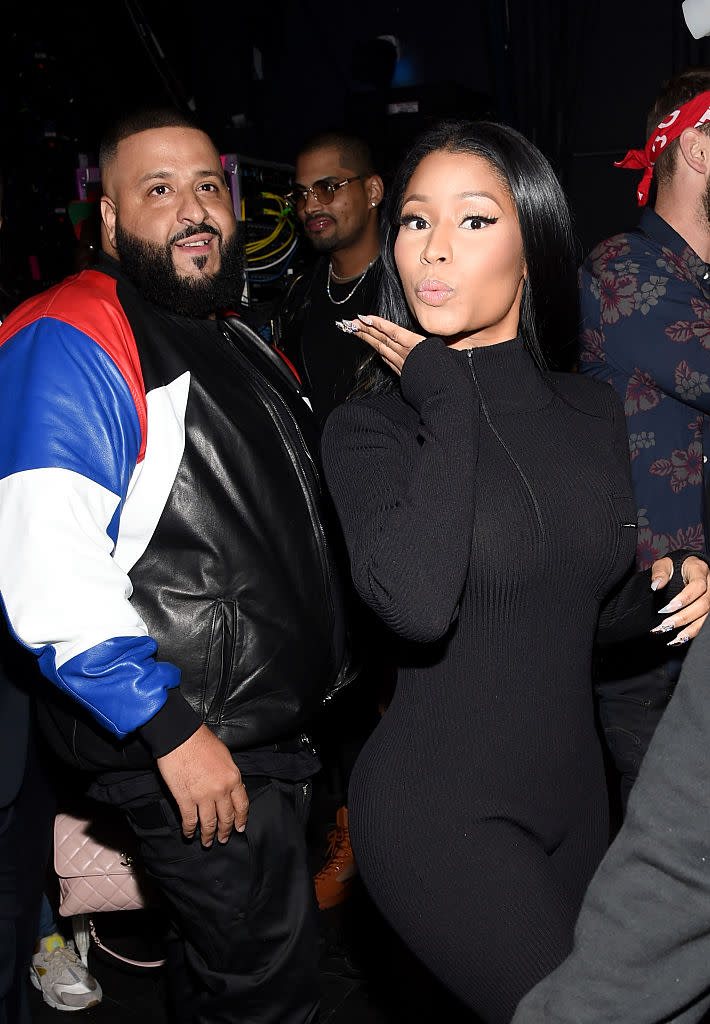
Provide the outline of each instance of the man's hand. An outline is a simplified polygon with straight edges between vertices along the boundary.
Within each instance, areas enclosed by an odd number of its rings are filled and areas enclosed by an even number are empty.
[[[680,646],[696,636],[704,622],[710,609],[710,569],[705,562],[694,556],[689,556],[683,561],[681,569],[685,587],[679,594],[658,612],[670,616],[651,631],[655,633],[663,633],[684,627],[667,646]],[[651,568],[652,589],[659,590],[666,586],[673,573],[673,562],[668,556],[654,562]]]
[[[183,833],[188,838],[193,837],[199,825],[203,847],[211,846],[216,832],[219,843],[226,843],[233,828],[242,833],[246,825],[249,801],[240,774],[227,747],[204,723],[198,730],[177,748],[156,760],[159,771],[178,805],[182,818]]]

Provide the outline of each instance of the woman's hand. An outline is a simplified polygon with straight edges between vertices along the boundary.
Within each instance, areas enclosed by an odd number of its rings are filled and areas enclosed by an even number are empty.
[[[381,317],[359,314],[356,320],[336,321],[336,325],[346,333],[356,333],[374,349],[388,366],[400,375],[405,361],[412,349],[424,339],[423,335],[416,334]]]
[[[702,560],[694,556],[690,556],[682,562],[681,572],[686,586],[675,598],[659,610],[660,614],[669,615],[661,624],[653,629],[651,633],[664,633],[681,627],[681,631],[667,646],[680,646],[696,636],[710,611],[710,567]],[[652,589],[659,590],[666,586],[673,573],[673,562],[669,557],[665,557],[653,563],[651,569]]]

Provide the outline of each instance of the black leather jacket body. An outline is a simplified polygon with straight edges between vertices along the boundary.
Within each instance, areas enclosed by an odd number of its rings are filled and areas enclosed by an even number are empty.
[[[133,333],[147,398],[149,433],[152,396],[164,397],[177,382],[188,390],[184,411],[177,410],[174,419],[183,417],[184,445],[162,510],[143,553],[129,570],[133,603],[158,646],[157,658],[180,668],[179,688],[147,725],[122,739],[110,734],[72,700],[54,691],[44,704],[44,725],[60,754],[80,767],[103,770],[142,768],[178,743],[191,715],[206,723],[234,753],[286,743],[301,734],[324,701],[352,678],[338,565],[339,536],[320,475],[317,426],[295,378],[282,359],[256,334],[236,318],[205,320],[180,317],[145,302],[110,260],[98,268],[117,279],[116,297]]]

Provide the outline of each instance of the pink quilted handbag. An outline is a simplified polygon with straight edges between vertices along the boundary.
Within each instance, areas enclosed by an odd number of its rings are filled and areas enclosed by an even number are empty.
[[[135,872],[133,858],[126,850],[125,835],[114,827],[110,837],[103,842],[98,839],[95,825],[88,819],[75,817],[67,813],[58,813],[55,818],[54,831],[54,864],[59,883],[60,902],[58,911],[63,917],[98,912],[140,909],[151,902],[144,883]]]
[[[121,820],[97,820],[61,812],[56,815],[54,827],[54,862],[59,884],[59,913],[65,917],[71,917],[77,951],[86,966],[90,937],[104,952],[129,965],[150,968],[162,967],[164,959],[149,961],[131,959],[106,946],[98,936],[94,922],[88,915],[93,913],[140,909],[153,903],[150,889],[136,870],[132,854],[128,852],[134,840],[128,826]]]

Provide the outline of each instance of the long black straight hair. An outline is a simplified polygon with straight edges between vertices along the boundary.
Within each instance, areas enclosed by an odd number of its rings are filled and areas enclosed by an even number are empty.
[[[511,196],[517,212],[527,271],[522,293],[518,333],[531,356],[541,368],[567,368],[576,347],[578,325],[577,262],[575,239],[566,197],[550,163],[537,147],[516,130],[504,124],[487,121],[445,120],[418,137],[402,160],[386,197],[381,224],[381,249],[382,275],[376,311],[386,319],[419,333],[424,333],[408,306],[394,259],[394,246],[400,227],[401,208],[408,184],[420,162],[434,152],[466,153],[483,159],[489,164]],[[374,353],[361,366],[353,395],[390,389],[397,380]]]

